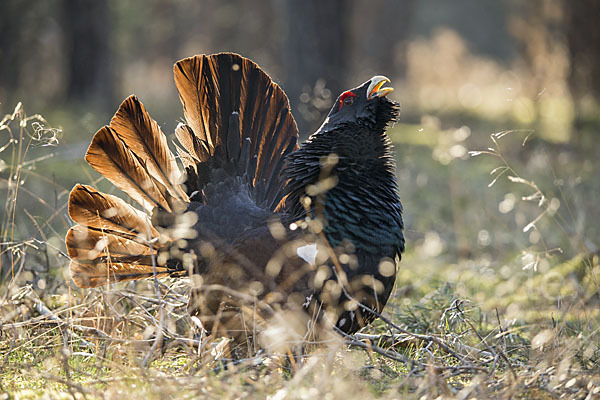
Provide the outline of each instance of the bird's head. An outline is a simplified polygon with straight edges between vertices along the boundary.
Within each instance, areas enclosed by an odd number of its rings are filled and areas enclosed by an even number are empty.
[[[369,128],[378,128],[385,129],[388,123],[395,121],[399,113],[399,104],[390,100],[386,96],[394,89],[390,87],[383,86],[391,81],[384,76],[375,76],[354,89],[347,90],[338,97],[326,119],[320,129],[320,131],[330,131],[349,124],[357,124],[365,126]]]

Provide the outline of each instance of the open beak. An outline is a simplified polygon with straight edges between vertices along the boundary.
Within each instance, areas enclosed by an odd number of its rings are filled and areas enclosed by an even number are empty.
[[[387,95],[394,90],[390,87],[381,87],[386,83],[391,83],[390,79],[384,76],[376,76],[372,78],[367,90],[367,99],[371,100],[378,97],[383,97]]]

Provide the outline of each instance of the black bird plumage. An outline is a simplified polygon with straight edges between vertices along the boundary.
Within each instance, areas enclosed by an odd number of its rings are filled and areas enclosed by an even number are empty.
[[[88,186],[76,185],[69,199],[69,213],[77,224],[66,237],[73,279],[80,287],[92,287],[116,281],[150,277],[195,275],[189,312],[198,316],[208,330],[242,339],[265,323],[279,310],[303,309],[317,316],[327,315],[340,330],[352,334],[375,318],[354,305],[354,300],[381,312],[390,295],[396,277],[396,263],[404,249],[402,207],[397,192],[391,143],[385,132],[398,116],[398,104],[388,99],[383,77],[376,77],[340,96],[320,129],[298,148],[298,133],[285,94],[256,64],[232,52],[181,60],[173,67],[187,122],[176,129],[178,155],[185,168],[185,179],[181,178],[163,133],[134,95],[125,101],[109,125],[97,132],[85,158],[97,170],[146,209],[145,214],[116,197],[101,193]],[[298,248],[314,245],[320,256],[307,263]]]
[[[358,259],[358,265],[354,268],[347,266],[343,269],[349,282],[359,280],[364,276],[371,276],[383,284],[383,290],[375,294],[368,284],[362,285],[360,292],[367,291],[359,300],[380,311],[388,300],[395,281],[395,269],[393,274],[381,275],[379,266],[382,258],[394,263],[404,250],[402,207],[398,194],[391,143],[385,131],[389,124],[395,122],[399,111],[398,105],[384,97],[366,101],[369,81],[349,92],[356,94],[356,100],[350,105],[343,105],[343,93],[337,100],[323,125],[295,152],[288,156],[288,162],[283,175],[288,180],[284,190],[291,213],[297,218],[307,216],[325,219],[324,231],[328,244],[333,247],[349,247]],[[333,163],[327,175],[335,180],[335,186],[325,192],[321,199],[312,200],[309,210],[301,203],[308,185],[317,183],[323,176],[323,158],[331,154],[335,154]],[[371,320],[373,315],[363,315],[363,324],[347,310],[339,316],[337,326],[346,332],[355,332]],[[346,296],[342,295],[338,301],[343,302]],[[318,215],[318,208],[322,208],[322,215]],[[355,285],[354,295],[359,296]]]

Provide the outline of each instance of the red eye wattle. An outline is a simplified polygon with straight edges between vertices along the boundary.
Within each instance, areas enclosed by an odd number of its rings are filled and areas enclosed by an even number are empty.
[[[353,103],[354,99],[357,95],[351,91],[345,91],[340,97],[339,102],[339,106],[338,110],[342,108],[343,105],[350,105]]]

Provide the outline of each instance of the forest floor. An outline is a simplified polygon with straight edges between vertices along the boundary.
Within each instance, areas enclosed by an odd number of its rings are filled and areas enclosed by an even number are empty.
[[[574,132],[575,139],[565,145],[547,142],[532,129],[509,131],[494,130],[496,126],[510,125],[456,116],[443,121],[428,117],[414,124],[397,124],[390,132],[398,158],[398,180],[405,211],[408,249],[400,264],[396,288],[382,318],[354,337],[342,338],[309,348],[303,357],[272,356],[264,353],[233,361],[229,357],[232,344],[226,339],[198,340],[194,323],[185,310],[189,287],[187,280],[161,280],[161,299],[157,298],[152,280],[89,290],[77,289],[69,280],[63,237],[70,223],[64,210],[69,188],[77,181],[91,183],[97,177],[84,168],[73,168],[73,157],[50,157],[62,152],[54,131],[44,127],[42,120],[18,114],[4,120],[2,132],[13,138],[0,144],[3,157],[0,166],[5,209],[2,216],[2,279],[0,283],[0,399],[74,398],[212,398],[217,399],[262,398],[278,399],[353,398],[566,398],[589,399],[600,397],[600,281],[597,195],[600,191],[597,124]]]

